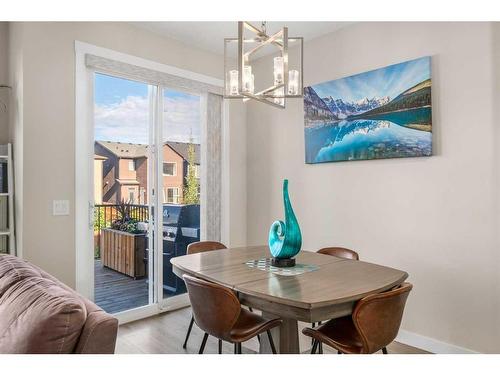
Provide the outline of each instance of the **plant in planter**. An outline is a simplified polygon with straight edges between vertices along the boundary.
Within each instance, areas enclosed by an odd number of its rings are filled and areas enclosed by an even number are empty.
[[[116,207],[117,215],[117,219],[112,222],[110,228],[102,229],[101,243],[102,259],[103,265],[107,267],[135,278],[145,276],[146,272],[144,262],[146,243],[146,237],[144,233],[138,229],[138,220],[131,217],[131,204],[123,201]]]
[[[122,200],[120,204],[116,208],[117,213],[119,218],[115,220],[110,224],[112,229],[134,234],[142,233],[138,228],[138,221],[131,217],[131,206],[130,202],[126,202]]]

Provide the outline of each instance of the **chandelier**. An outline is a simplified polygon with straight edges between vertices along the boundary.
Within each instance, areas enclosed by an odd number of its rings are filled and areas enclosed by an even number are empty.
[[[271,36],[267,34],[265,21],[263,21],[260,29],[247,22],[239,21],[238,26],[238,38],[224,38],[224,81],[225,91],[224,98],[231,99],[242,99],[246,101],[252,99],[281,108],[285,108],[286,98],[303,98],[303,37],[288,37],[288,28],[284,27]],[[252,61],[263,57],[269,61],[266,71],[257,73],[252,71]],[[268,55],[274,56],[272,60]]]

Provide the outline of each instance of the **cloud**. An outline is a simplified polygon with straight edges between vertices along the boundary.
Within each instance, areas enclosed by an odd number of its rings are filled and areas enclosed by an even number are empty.
[[[429,58],[424,57],[419,59],[392,65],[387,67],[350,76],[331,81],[318,84],[313,86],[320,97],[332,96],[334,98],[340,98],[345,101],[354,102],[366,97],[371,98],[388,96],[392,99],[407,89],[424,80],[430,77]]]
[[[164,97],[163,128],[163,136],[164,140],[188,142],[192,138],[195,143],[200,143],[201,134],[200,115],[200,102],[199,97],[193,96],[186,96],[182,97]]]
[[[149,139],[149,102],[146,97],[129,96],[118,102],[110,104],[96,105],[94,110],[95,136],[96,140],[118,141],[122,142],[147,144]]]
[[[96,104],[94,109],[95,135],[96,140],[104,140],[147,144],[149,140],[149,101],[147,97],[129,96],[120,101],[109,104]],[[189,98],[169,97],[164,97],[163,120],[163,140],[187,142],[192,137],[193,141],[200,142],[200,103],[198,97]]]

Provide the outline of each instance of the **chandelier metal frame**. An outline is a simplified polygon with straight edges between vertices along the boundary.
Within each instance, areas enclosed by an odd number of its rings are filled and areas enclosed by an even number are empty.
[[[263,23],[261,30],[248,22],[242,21],[238,21],[238,38],[224,38],[224,98],[229,99],[243,99],[244,102],[253,99],[283,109],[286,105],[286,98],[303,98],[303,37],[288,37],[288,28],[284,27],[272,35],[267,35],[265,23]],[[245,78],[244,74],[245,68],[250,65],[251,57],[253,55],[264,47],[269,45],[275,46],[278,50],[283,60],[282,68],[283,72],[281,82],[275,80],[274,84],[265,89],[255,93],[248,90],[243,90]],[[229,85],[234,84],[228,76],[228,46],[232,43],[238,43],[237,71],[238,81],[237,92],[231,92]],[[290,72],[289,61],[289,42],[298,42],[299,62],[300,66],[297,69],[299,76],[297,79],[296,86],[290,87],[289,76]],[[246,29],[254,34],[253,38],[245,38],[244,34]],[[252,44],[258,44],[246,50],[245,45]],[[252,87],[253,85],[253,74],[252,76]]]

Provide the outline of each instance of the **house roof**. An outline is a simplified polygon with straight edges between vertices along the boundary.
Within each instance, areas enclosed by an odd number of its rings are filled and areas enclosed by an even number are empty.
[[[138,158],[147,156],[147,150],[148,146],[143,144],[124,143],[120,142],[102,141],[96,141],[96,143],[107,149],[114,154],[120,158]]]
[[[105,141],[96,141],[95,143],[100,145],[108,150],[120,158],[136,158],[147,157],[148,146],[143,144],[138,144],[117,142]],[[166,141],[164,145],[168,146],[178,154],[185,160],[188,160],[189,143]],[[200,165],[200,144],[194,144],[195,152],[195,164]]]
[[[169,146],[171,148],[183,158],[183,159],[188,160],[188,157],[189,143],[167,141],[167,142],[164,143]],[[200,144],[194,144],[195,156],[195,164],[200,165]]]

